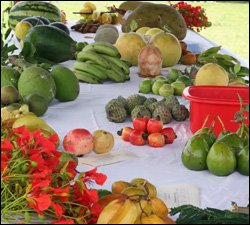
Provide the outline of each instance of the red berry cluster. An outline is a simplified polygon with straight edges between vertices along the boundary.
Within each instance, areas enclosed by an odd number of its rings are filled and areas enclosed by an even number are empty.
[[[125,141],[129,142],[134,145],[141,146],[147,144],[152,147],[162,147],[166,144],[170,144],[173,143],[174,139],[177,138],[176,134],[173,129],[174,128],[169,127],[167,128],[163,128],[163,122],[160,120],[152,118],[150,120],[147,116],[143,118],[135,118],[133,121],[133,128],[129,127],[124,127],[122,130],[117,132],[122,138]]]
[[[195,30],[198,32],[199,32],[204,28],[210,27],[212,25],[211,22],[208,21],[208,17],[206,16],[205,9],[200,6],[193,6],[185,2],[182,1],[175,4],[172,4],[170,3],[172,7],[173,7],[183,16],[188,28]]]

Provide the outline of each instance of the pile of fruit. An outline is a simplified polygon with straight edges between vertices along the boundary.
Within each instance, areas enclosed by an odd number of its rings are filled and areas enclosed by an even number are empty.
[[[249,126],[244,123],[243,119],[245,119],[245,111],[241,111],[236,113],[237,123],[239,123],[239,129],[235,132],[231,132],[226,130],[219,116],[215,118],[219,120],[222,124],[223,130],[217,138],[212,129],[214,125],[216,120],[214,120],[210,127],[205,127],[206,121],[204,122],[204,126],[193,135],[186,143],[182,152],[182,161],[185,167],[189,169],[199,171],[208,169],[211,173],[217,176],[226,176],[231,174],[236,170],[240,173],[247,176],[249,175]]]
[[[189,116],[189,112],[187,108],[183,105],[179,103],[178,99],[173,95],[166,97],[159,101],[154,98],[146,98],[144,95],[135,94],[125,98],[121,96],[115,99],[112,99],[106,104],[105,109],[107,117],[109,121],[118,123],[123,122],[127,119],[128,115],[131,116],[131,119],[147,117],[150,118],[158,118],[165,124],[170,123],[173,119],[177,121],[185,121]]]
[[[148,117],[145,117],[141,118],[135,118],[133,121],[133,128],[129,127],[125,127],[116,133],[121,136],[123,140],[129,142],[133,145],[140,146],[147,144],[152,147],[162,147],[166,145],[164,144],[172,144],[177,137],[175,131],[170,127],[163,128],[163,122],[157,119],[149,119]]]
[[[161,199],[157,197],[157,191],[155,186],[145,179],[141,178],[134,178],[131,182],[121,181],[117,181],[112,184],[112,194],[100,198],[98,202],[103,208],[96,224],[112,224],[110,223],[119,224],[174,224],[174,222],[168,215],[169,210],[165,203]]]
[[[130,74],[129,66],[126,61],[121,60],[120,55],[116,47],[109,43],[105,42],[96,42],[88,45],[84,47],[81,51],[77,53],[76,57],[77,61],[74,64],[74,71],[78,79],[85,82],[92,84],[99,84],[108,79],[115,82],[120,83],[130,79],[129,72]]]
[[[39,116],[43,115],[47,110],[50,103],[55,99],[62,102],[71,101],[75,100],[79,94],[79,83],[74,73],[69,69],[65,67],[58,65],[53,68],[50,72],[42,68],[37,66],[32,65],[26,68],[20,73],[16,70],[11,67],[7,66],[1,66],[1,106],[10,106],[7,109],[11,115],[12,111],[20,108],[22,104],[27,104],[30,111]]]

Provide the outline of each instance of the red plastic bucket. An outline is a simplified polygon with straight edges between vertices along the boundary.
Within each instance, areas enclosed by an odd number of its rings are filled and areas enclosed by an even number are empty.
[[[201,128],[204,122],[209,114],[209,118],[205,126],[210,126],[211,123],[217,115],[219,115],[225,126],[228,131],[235,132],[239,127],[239,125],[233,122],[235,113],[240,110],[240,104],[238,94],[240,95],[243,100],[243,105],[249,105],[249,87],[239,87],[217,86],[192,86],[184,89],[183,93],[183,97],[190,101],[190,130],[194,133]],[[217,120],[214,127],[215,134],[218,135],[222,130],[222,125]],[[248,124],[250,121],[243,121]]]

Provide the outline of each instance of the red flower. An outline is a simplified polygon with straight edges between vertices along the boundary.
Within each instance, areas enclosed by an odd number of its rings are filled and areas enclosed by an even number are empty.
[[[75,224],[75,221],[74,220],[61,218],[61,219],[51,222],[51,224]]]
[[[43,215],[42,211],[47,210],[51,205],[51,199],[49,195],[42,193],[39,194],[39,196],[32,196],[32,193],[28,195],[27,200],[27,204],[37,212],[38,214]]]
[[[51,201],[51,206],[52,206],[55,212],[56,216],[61,217],[63,215],[64,211],[63,207],[59,204],[52,202]]]
[[[1,141],[1,153],[4,152],[9,152],[13,150],[14,148],[10,141],[7,139],[3,139],[5,140]]]
[[[97,183],[95,184],[102,185],[105,183],[105,182],[107,178],[107,176],[101,173],[97,173],[96,170],[97,172],[97,168],[94,169],[86,172],[85,173],[85,177],[83,179],[84,181],[93,180]]]

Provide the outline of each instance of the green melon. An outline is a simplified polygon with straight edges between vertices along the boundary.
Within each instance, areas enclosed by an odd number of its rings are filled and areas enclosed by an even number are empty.
[[[35,94],[35,93],[40,95],[48,100],[48,104],[49,103],[54,99],[56,92],[56,88],[54,80],[51,75],[48,71],[42,68],[34,66],[26,68],[23,72],[22,72],[18,82],[18,88],[20,95],[24,98],[28,95]]]

